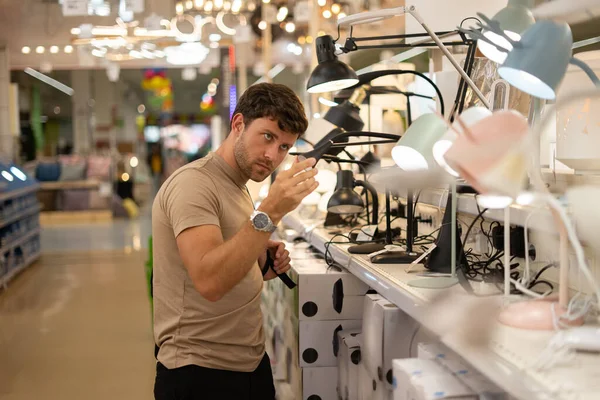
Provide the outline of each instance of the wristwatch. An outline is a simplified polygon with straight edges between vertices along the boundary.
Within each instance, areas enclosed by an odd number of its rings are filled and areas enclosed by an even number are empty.
[[[277,226],[273,224],[273,223],[269,216],[265,213],[261,211],[255,210],[251,216],[250,219],[254,228],[259,231],[264,232],[273,233],[277,228]]]

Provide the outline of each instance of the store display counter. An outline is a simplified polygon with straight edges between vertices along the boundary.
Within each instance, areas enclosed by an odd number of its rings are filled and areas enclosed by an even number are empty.
[[[597,399],[600,389],[596,375],[600,368],[600,357],[592,354],[578,354],[567,363],[557,365],[544,371],[537,371],[533,366],[553,337],[554,332],[539,332],[519,330],[498,324],[494,327],[491,342],[485,347],[477,347],[464,342],[463,338],[444,334],[430,317],[427,307],[441,291],[436,289],[423,289],[409,286],[407,282],[416,278],[415,273],[407,273],[405,265],[376,265],[369,262],[366,256],[348,253],[346,244],[331,244],[328,249],[332,259],[415,319],[426,328],[439,334],[442,342],[487,377],[516,398],[525,400],[540,399]],[[322,227],[322,221],[304,220],[295,212],[284,217],[283,222],[321,252],[325,252],[326,246],[332,236]],[[457,295],[467,295],[459,284],[448,290]]]

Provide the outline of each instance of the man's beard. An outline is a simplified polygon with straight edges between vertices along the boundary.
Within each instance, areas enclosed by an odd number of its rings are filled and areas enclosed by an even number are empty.
[[[234,147],[234,155],[239,168],[243,175],[248,178],[254,181],[259,182],[263,181],[267,177],[272,173],[270,171],[264,175],[260,174],[260,175],[253,172],[253,163],[250,159],[248,154],[247,147],[244,140],[244,136],[245,132],[244,131],[236,141]],[[270,167],[270,163],[265,161],[261,163]]]

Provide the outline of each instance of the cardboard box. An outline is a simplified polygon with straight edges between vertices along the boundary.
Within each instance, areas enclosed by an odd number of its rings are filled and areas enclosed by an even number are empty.
[[[467,387],[454,376],[438,363],[432,360],[416,359],[402,359],[393,361],[394,388],[394,400],[436,400],[443,399],[466,400],[476,400],[477,397],[474,392]]]
[[[302,385],[303,389],[302,400],[333,400],[337,399],[337,387],[338,371],[337,367],[318,367],[316,368],[306,368],[302,369],[302,375],[303,381]]]
[[[308,260],[295,261],[292,265],[298,286],[299,303],[297,312],[299,320],[335,320],[362,319],[363,296],[369,291],[369,287],[353,275],[339,267],[335,266],[330,267],[322,260],[312,259]]]
[[[376,380],[371,377],[370,373],[366,369],[363,363],[359,368],[358,393],[358,400],[387,400],[392,398],[392,392],[384,387],[383,383]]]
[[[354,333],[351,331],[341,331],[337,333],[340,345],[340,349],[338,353],[338,367],[339,375],[338,382],[339,398],[343,400],[358,400],[359,396],[358,390],[359,370],[361,362],[360,333]]]
[[[363,360],[368,371],[372,377],[385,384],[388,390],[392,390],[392,380],[393,376],[392,365],[392,359],[407,358],[416,353],[417,342],[416,337],[418,333],[419,325],[413,318],[379,295],[366,295],[363,318],[363,335],[364,345],[362,349]]]
[[[362,320],[348,320],[340,321],[334,320],[332,321],[300,321],[299,326],[299,354],[301,367],[337,367],[337,355],[339,351],[339,344],[337,334],[340,331],[345,331],[360,332],[362,324]]]

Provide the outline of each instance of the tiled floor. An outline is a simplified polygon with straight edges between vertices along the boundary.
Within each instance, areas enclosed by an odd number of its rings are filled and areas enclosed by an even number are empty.
[[[8,288],[0,293],[0,400],[21,400],[42,399],[49,400],[152,399],[152,388],[154,377],[154,363],[151,318],[144,268],[147,252],[134,250],[146,247],[150,229],[149,217],[134,222],[117,221],[112,224],[42,228],[42,259],[9,283]]]

